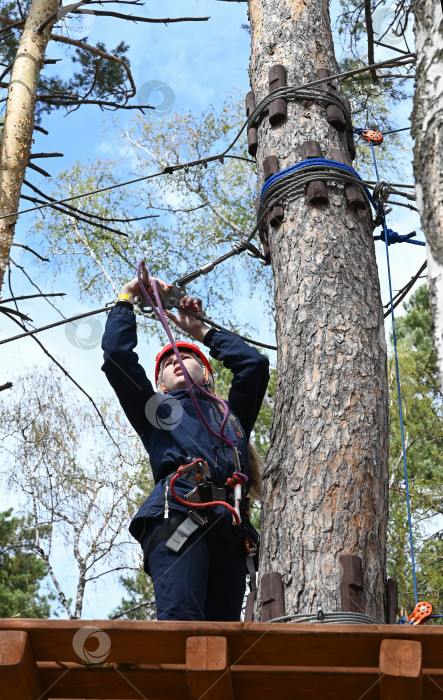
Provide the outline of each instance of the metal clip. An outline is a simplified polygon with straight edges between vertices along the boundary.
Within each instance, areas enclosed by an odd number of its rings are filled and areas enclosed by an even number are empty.
[[[163,308],[169,310],[174,308],[186,294],[186,290],[185,287],[179,287],[175,282],[172,287],[166,292],[160,289],[159,290]],[[142,297],[136,297],[136,301],[139,308],[143,311],[147,306],[146,300]],[[150,318],[156,318],[154,312],[143,313]],[[152,292],[149,296],[153,303],[157,305],[155,297]]]
[[[258,258],[262,257],[261,253],[258,247],[256,246],[250,241],[245,237],[244,236],[241,240],[241,245],[247,250],[247,254],[252,257]]]

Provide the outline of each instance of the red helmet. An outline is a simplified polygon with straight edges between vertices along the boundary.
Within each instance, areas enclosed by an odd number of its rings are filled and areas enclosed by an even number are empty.
[[[197,345],[184,341],[177,341],[176,345],[179,350],[188,350],[195,354],[203,363],[205,370],[205,383],[209,384],[210,388],[212,389],[214,385],[214,378],[211,366],[207,358]],[[168,344],[156,355],[155,374],[155,383],[158,389],[159,388],[158,379],[160,370],[160,366],[165,357],[169,355],[173,352],[172,344]]]

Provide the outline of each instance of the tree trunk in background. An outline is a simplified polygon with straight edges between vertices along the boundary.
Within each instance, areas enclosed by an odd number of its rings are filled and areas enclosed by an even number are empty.
[[[46,50],[54,20],[52,20],[40,34],[36,30],[48,17],[57,12],[59,0],[34,0],[29,12],[22,35],[11,74],[4,125],[1,136],[0,167],[0,215],[12,214],[18,210],[22,185],[30,155],[34,125],[34,114],[38,82]],[[17,216],[0,220],[0,290],[3,283],[4,274],[7,267]]]
[[[278,571],[284,575],[286,613],[316,612],[319,604],[326,611],[340,610],[339,581],[339,554],[354,554],[362,557],[366,612],[383,620],[388,499],[388,405],[385,334],[370,215],[366,212],[355,214],[349,207],[341,185],[328,186],[329,204],[311,207],[304,196],[285,204],[284,222],[277,228],[268,228],[275,287],[276,329],[278,342],[277,393],[270,448],[263,479],[262,549],[260,572]],[[288,71],[288,85],[296,85],[317,79],[316,70],[323,67],[337,73],[327,0],[249,0],[252,48],[249,74],[257,105],[268,93],[268,73],[271,66],[282,63]],[[257,161],[260,187],[264,183],[263,159],[271,154],[278,157],[280,170],[301,161],[301,144],[310,139],[320,143],[324,158],[331,158],[331,148],[339,148],[347,154],[346,137],[327,123],[324,106],[288,100],[288,118],[278,126],[271,127],[267,115],[262,118],[258,132]]]
[[[440,2],[432,0],[415,0],[412,4],[415,20],[414,29],[417,55],[416,88],[412,118],[412,135],[415,139],[414,156],[414,173],[418,207],[420,211],[422,227],[427,239],[427,249],[429,296],[434,329],[434,345],[436,352],[440,388],[443,392],[443,57],[442,53],[443,41],[443,14]]]

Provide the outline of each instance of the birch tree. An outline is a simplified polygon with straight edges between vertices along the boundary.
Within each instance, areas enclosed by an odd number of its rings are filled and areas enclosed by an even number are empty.
[[[42,561],[59,604],[68,618],[77,619],[81,617],[87,591],[98,578],[117,572],[137,571],[140,561],[139,548],[129,536],[128,529],[131,515],[152,485],[146,469],[147,465],[136,435],[110,406],[100,406],[111,426],[115,444],[110,443],[109,436],[100,431],[95,414],[71,392],[64,391],[61,380],[48,373],[29,370],[20,380],[14,384],[14,393],[0,405],[0,432],[2,440],[2,476],[11,493],[18,492],[21,507],[28,517],[28,548]],[[71,573],[67,581],[66,569]]]
[[[339,554],[358,554],[363,560],[365,612],[383,619],[385,571],[388,474],[388,420],[386,347],[370,214],[350,211],[341,186],[329,180],[329,204],[309,205],[304,197],[293,197],[284,202],[284,219],[280,226],[268,230],[275,289],[276,329],[278,350],[275,410],[270,449],[263,476],[263,503],[261,573],[276,570],[284,576],[286,608],[289,613],[314,612],[320,604],[326,612],[339,609]],[[286,67],[289,85],[300,85],[316,79],[320,67],[337,73],[327,0],[313,0],[308,4],[296,1],[250,0],[251,45],[250,78],[257,105],[269,93],[268,70],[277,63]],[[324,108],[314,102],[287,102],[287,118],[272,127],[266,113],[258,126],[257,161],[260,187],[264,181],[263,159],[274,154],[281,170],[302,160],[301,147],[304,141],[315,140],[321,145],[323,156],[329,159],[332,147],[348,153],[345,137],[327,123]]]
[[[443,392],[443,176],[443,59],[442,55],[443,33],[443,14],[441,4],[430,0],[414,0],[412,4],[415,20],[414,28],[417,58],[417,75],[412,118],[412,134],[415,140],[413,165],[418,206],[420,210],[421,222],[427,241],[428,279],[430,304],[433,321],[434,345],[436,351],[440,388]]]
[[[13,215],[0,220],[0,288],[1,288],[14,234],[14,228],[17,218],[14,214],[18,209],[22,184],[29,161],[34,125],[34,115],[38,82],[51,30],[57,15],[58,0],[34,0],[25,24],[16,57],[12,67],[5,120],[2,133],[0,157],[0,214],[5,215]],[[41,32],[36,31],[49,16],[54,17]]]

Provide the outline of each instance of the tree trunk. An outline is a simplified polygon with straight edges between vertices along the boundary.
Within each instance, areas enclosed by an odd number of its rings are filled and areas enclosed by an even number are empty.
[[[415,0],[412,4],[415,20],[414,28],[417,54],[416,87],[412,117],[412,135],[415,139],[414,156],[414,173],[418,207],[420,211],[422,225],[427,241],[428,278],[430,306],[433,320],[434,343],[437,359],[440,388],[443,392],[443,58],[442,54],[443,38],[443,19],[441,3],[433,0]]]
[[[2,135],[0,158],[0,216],[16,213],[19,206],[21,189],[31,149],[37,88],[46,48],[54,21],[50,22],[40,34],[36,30],[46,19],[58,10],[58,0],[34,0],[25,24],[12,70],[8,94],[5,119]],[[17,217],[12,216],[6,219],[0,219],[0,290],[3,283],[4,274],[7,266]]]
[[[357,554],[363,561],[365,612],[383,619],[384,599],[388,482],[388,405],[385,336],[370,213],[355,213],[349,208],[342,185],[328,181],[329,204],[310,206],[304,195],[285,202],[283,224],[269,230],[270,251],[275,285],[276,328],[278,348],[276,405],[270,449],[263,476],[263,494],[261,574],[277,570],[284,576],[286,613],[316,612],[318,604],[326,611],[340,610],[339,587],[339,554]],[[257,105],[268,93],[268,73],[271,66],[281,64],[287,68],[287,85],[297,85],[317,79],[316,69],[325,68],[337,73],[327,0],[249,0],[252,48],[249,74]],[[260,186],[264,183],[263,158],[276,155],[281,170],[302,160],[301,145],[310,139],[319,142],[324,158],[331,158],[331,147],[347,153],[346,136],[327,123],[324,105],[290,100],[287,106],[288,118],[275,127],[264,114],[258,130],[257,162]]]

